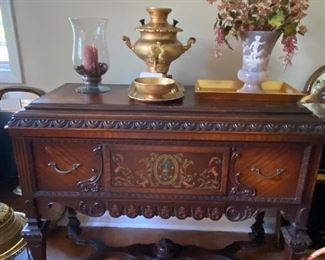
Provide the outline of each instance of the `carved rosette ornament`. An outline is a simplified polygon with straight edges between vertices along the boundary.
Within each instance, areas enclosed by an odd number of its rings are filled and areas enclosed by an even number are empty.
[[[179,219],[184,219],[188,217],[188,213],[186,208],[183,206],[181,206],[177,208],[176,211],[176,217]]]
[[[168,206],[162,206],[158,208],[159,216],[164,219],[167,219],[171,217],[172,215],[173,217],[173,210]]]
[[[243,208],[243,207],[228,206],[226,210],[225,215],[230,221],[237,222],[246,220],[253,217],[254,216],[260,211],[258,210],[256,210],[248,206]]]
[[[126,215],[130,218],[134,218],[138,216],[139,214],[138,207],[132,204],[131,204],[127,206],[125,210],[125,215]]]
[[[155,211],[154,207],[151,206],[151,205],[147,205],[145,206],[141,209],[142,211],[142,215],[146,218],[152,218],[156,215],[156,211]]]
[[[122,209],[119,205],[115,204],[113,204],[110,209],[109,212],[109,213],[112,217],[117,218],[121,216],[122,214]]]
[[[104,203],[96,201],[94,202],[90,202],[88,203],[84,201],[81,201],[79,204],[79,208],[80,212],[88,216],[95,217],[97,217],[101,216],[105,213],[106,209],[106,207]]]
[[[138,205],[132,204],[119,204],[115,203],[110,205],[108,209],[111,216],[116,218],[122,216],[120,215],[125,215],[131,218],[134,218],[138,216],[142,216],[149,219],[155,217],[153,216],[158,216],[164,219],[167,219],[174,216],[179,219],[185,219],[191,217],[197,220],[200,220],[204,218],[209,218],[214,221],[218,220],[222,217],[223,213],[223,208],[221,205],[220,207],[216,206],[209,208],[198,206],[181,206],[165,205],[157,206],[149,204]]]
[[[206,216],[206,212],[205,211],[202,207],[198,206],[199,207],[195,207],[192,213],[192,217],[197,220],[201,220],[202,219]]]
[[[215,221],[219,220],[222,216],[223,214],[222,210],[216,207],[215,208],[209,209],[209,215],[210,219]]]

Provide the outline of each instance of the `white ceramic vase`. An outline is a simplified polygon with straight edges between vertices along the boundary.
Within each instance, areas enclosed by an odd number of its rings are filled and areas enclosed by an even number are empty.
[[[262,93],[261,83],[267,79],[268,75],[268,66],[271,54],[274,47],[281,33],[277,31],[249,31],[242,35],[242,45],[243,49],[242,68],[238,72],[238,78],[245,83],[237,92],[246,93]]]

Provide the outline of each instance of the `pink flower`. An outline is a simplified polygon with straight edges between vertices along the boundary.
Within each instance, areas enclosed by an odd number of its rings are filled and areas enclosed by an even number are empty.
[[[215,27],[215,53],[216,57],[220,57],[222,55],[221,50],[221,48],[225,41],[225,35],[223,29],[219,27]]]
[[[300,26],[299,27],[298,32],[303,35],[307,32],[307,30],[306,26],[302,25]]]
[[[283,38],[282,42],[283,46],[283,51],[285,55],[282,58],[283,66],[285,70],[289,64],[290,66],[292,63],[292,59],[296,51],[297,49],[298,51],[297,42],[297,38],[294,34],[293,36],[291,36]]]

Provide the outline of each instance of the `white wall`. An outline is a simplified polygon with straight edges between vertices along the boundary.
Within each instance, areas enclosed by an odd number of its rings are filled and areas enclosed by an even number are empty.
[[[60,0],[13,0],[14,11],[15,15],[25,84],[39,87],[48,91],[66,82],[80,82],[79,76],[74,72],[71,61],[72,35],[68,20],[68,16],[79,17],[109,17],[108,41],[111,59],[111,67],[109,71],[104,77],[103,83],[121,83],[128,84],[142,71],[146,69],[144,62],[137,58],[124,44],[121,39],[123,35],[129,35],[133,42],[139,38],[139,34],[133,30],[139,25],[138,19],[148,18],[145,8],[149,6],[171,7],[173,10],[169,17],[170,21],[174,18],[180,21],[179,25],[184,31],[178,34],[179,41],[185,43],[190,36],[196,37],[197,42],[191,49],[172,64],[170,71],[173,77],[184,84],[194,84],[197,79],[235,79],[241,62],[239,43],[234,41],[235,52],[225,49],[222,59],[215,59],[213,52],[213,32],[212,28],[215,18],[215,7],[208,4],[203,0]],[[280,42],[276,47],[271,60],[270,69],[271,79],[285,81],[301,90],[310,74],[316,69],[325,63],[325,4],[325,0],[310,0],[309,14],[305,20],[309,30],[308,35],[299,38],[299,53],[294,59],[294,66],[289,68],[284,72],[279,58],[282,54]],[[174,220],[153,219],[148,221],[152,227],[165,228],[196,229],[200,228],[194,220],[178,222]],[[139,219],[134,222],[125,219],[113,220],[107,216],[103,219],[99,219],[97,225],[126,226],[143,226],[143,220]],[[231,230],[231,226],[225,219],[217,224],[207,220],[200,224],[203,230]],[[243,229],[237,224],[234,229],[248,232],[247,226]],[[272,219],[268,219],[267,223],[272,230]]]
[[[144,62],[135,56],[124,44],[121,39],[123,35],[129,35],[133,42],[139,38],[139,34],[133,30],[139,25],[138,19],[148,18],[145,8],[149,6],[171,7],[173,10],[169,17],[169,22],[174,18],[180,21],[179,25],[184,31],[178,34],[179,41],[185,43],[190,36],[197,37],[197,44],[172,64],[170,72],[176,79],[184,84],[194,84],[197,79],[235,79],[241,62],[239,42],[234,41],[235,52],[225,49],[222,59],[215,59],[213,52],[213,33],[212,28],[215,17],[215,6],[211,6],[203,0],[67,0],[13,0],[24,77],[26,84],[36,86],[48,91],[66,82],[79,82],[80,78],[73,70],[71,61],[72,35],[68,20],[68,16],[81,17],[93,16],[109,18],[108,40],[111,59],[111,67],[109,71],[104,77],[103,83],[121,83],[128,84],[142,71],[146,69]],[[277,45],[272,57],[270,68],[271,79],[285,81],[301,90],[310,74],[317,68],[325,64],[325,16],[325,0],[310,0],[309,14],[305,20],[309,30],[308,35],[299,38],[299,51],[294,60],[294,66],[283,71],[279,58],[282,54],[280,41]]]

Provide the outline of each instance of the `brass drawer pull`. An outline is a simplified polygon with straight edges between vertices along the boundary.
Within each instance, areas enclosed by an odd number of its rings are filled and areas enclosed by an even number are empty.
[[[260,176],[266,179],[272,179],[280,175],[285,172],[286,169],[281,168],[277,168],[270,174],[263,174],[261,169],[260,168],[252,167],[251,170],[251,172],[255,173],[255,174]]]
[[[72,168],[67,170],[62,170],[57,167],[55,162],[49,162],[48,165],[50,167],[56,172],[63,175],[66,174],[70,173],[75,170],[79,168],[80,167],[80,163],[73,163]]]

